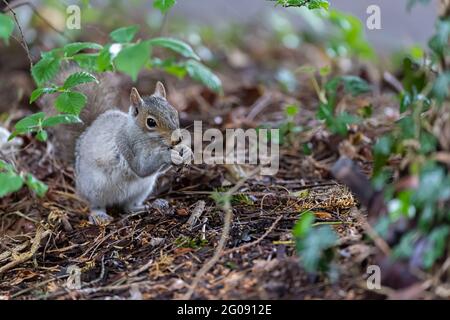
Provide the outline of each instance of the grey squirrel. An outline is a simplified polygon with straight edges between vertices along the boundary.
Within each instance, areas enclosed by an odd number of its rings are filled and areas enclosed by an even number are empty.
[[[76,88],[87,96],[88,101],[80,116],[83,123],[57,126],[54,130],[56,153],[64,159],[75,162],[76,192],[89,202],[91,209],[89,220],[95,224],[106,224],[113,219],[105,212],[108,207],[119,207],[129,211],[140,210],[146,198],[155,191],[156,182],[159,176],[167,174],[173,166],[189,163],[192,154],[190,148],[182,143],[179,133],[179,118],[177,110],[167,101],[165,89],[162,83],[158,81],[153,95],[141,97],[136,88],[132,88],[130,95],[130,104],[128,112],[122,111],[116,107],[118,102],[118,86],[121,80],[118,75],[111,73],[97,75],[100,84],[88,83]],[[48,96],[41,99],[41,105],[47,114],[55,113],[53,105],[54,97]],[[64,79],[67,75],[80,70],[73,67],[62,72],[60,78]]]

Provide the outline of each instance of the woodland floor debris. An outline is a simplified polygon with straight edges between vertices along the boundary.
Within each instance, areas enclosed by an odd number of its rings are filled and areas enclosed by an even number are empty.
[[[273,177],[255,176],[247,179],[234,195],[231,208],[233,216],[229,237],[217,263],[202,276],[191,298],[222,299],[355,299],[381,297],[365,288],[366,266],[373,262],[377,248],[363,239],[364,222],[357,218],[366,214],[350,191],[332,179],[330,172],[332,165],[342,153],[349,156],[361,166],[367,175],[372,171],[370,152],[375,137],[388,130],[395,117],[385,110],[398,103],[389,90],[380,94],[368,94],[361,98],[344,98],[340,107],[349,109],[372,104],[375,115],[355,128],[344,138],[326,133],[314,117],[317,100],[313,88],[306,86],[293,95],[285,93],[275,82],[258,85],[261,78],[270,77],[274,71],[250,63],[243,68],[235,69],[224,61],[220,75],[224,79],[225,95],[221,97],[196,85],[184,82],[168,94],[178,102],[182,126],[188,127],[196,120],[224,129],[230,127],[257,127],[262,124],[281,126],[286,122],[284,107],[298,100],[301,108],[294,122],[310,129],[301,132],[293,138],[288,135],[280,150],[280,171]],[[114,222],[104,227],[90,226],[87,221],[88,206],[74,193],[73,168],[66,166],[54,158],[51,140],[47,145],[25,135],[22,148],[13,158],[18,167],[32,173],[50,186],[45,198],[40,199],[25,189],[0,200],[0,297],[7,299],[101,299],[112,297],[127,299],[139,296],[144,299],[175,299],[183,297],[189,289],[197,273],[213,255],[221,235],[224,222],[224,212],[211,197],[213,192],[235,184],[242,175],[252,170],[246,166],[195,165],[181,172],[171,190],[160,196],[169,202],[165,210],[152,207],[133,215],[115,214]],[[315,213],[317,224],[331,225],[339,234],[338,280],[332,283],[328,277],[307,274],[299,264],[292,235],[292,229],[300,214],[309,210]],[[265,57],[267,62],[283,60],[292,70],[309,60],[298,51],[263,50],[250,43],[246,51],[250,60]],[[27,97],[15,102],[17,106],[11,113],[11,120],[19,120],[30,108]],[[73,265],[79,268],[80,289],[71,289]],[[156,80],[160,74],[143,73],[137,83]],[[362,66],[352,66],[354,74],[365,74]],[[28,67],[26,62],[17,72],[21,74]],[[449,288],[439,286],[441,294]],[[310,145],[310,155],[303,152]],[[174,85],[179,80],[169,79]]]

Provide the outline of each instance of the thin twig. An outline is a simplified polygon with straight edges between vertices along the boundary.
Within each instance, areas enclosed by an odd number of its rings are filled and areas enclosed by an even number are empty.
[[[30,53],[28,46],[28,44],[26,43],[22,28],[21,27],[20,23],[18,21],[17,16],[15,12],[11,7],[8,2],[9,1],[3,0],[8,9],[13,15],[13,17],[20,32],[22,45],[26,52],[28,59],[30,63],[30,70],[33,66],[33,60]]]
[[[246,117],[246,121],[253,121],[254,119],[257,115],[262,113],[262,111],[268,107],[272,101],[272,95],[271,93],[267,93],[256,100],[256,102],[251,106],[250,111]]]
[[[153,259],[150,259],[147,263],[138,269],[129,273],[129,277],[134,277],[138,275],[143,272],[147,271],[153,264]]]
[[[225,251],[224,251],[222,255],[226,255],[231,253],[247,249],[258,244],[265,238],[273,231],[275,227],[278,223],[283,217],[281,214],[272,224],[270,227],[261,237],[254,241],[250,243],[245,244],[241,246],[229,249]]]
[[[39,226],[36,231],[35,237],[33,241],[29,252],[24,253],[20,254],[17,258],[12,261],[1,267],[0,268],[0,275],[18,265],[27,261],[33,257],[39,248],[40,244],[41,241],[51,233],[51,231],[49,230],[44,231],[43,227]]]
[[[186,224],[188,225],[191,230],[195,225],[198,220],[202,214],[205,208],[206,203],[202,200],[199,200],[196,204],[195,208],[193,210],[191,215],[188,220]]]
[[[15,9],[22,6],[29,6],[35,15],[42,20],[53,30],[59,34],[63,37],[71,41],[73,40],[64,33],[63,31],[59,30],[55,27],[44,17],[40,14],[37,8],[33,3],[27,1],[22,3],[14,4],[10,4],[10,7],[2,11],[4,11],[5,12],[11,9]]]

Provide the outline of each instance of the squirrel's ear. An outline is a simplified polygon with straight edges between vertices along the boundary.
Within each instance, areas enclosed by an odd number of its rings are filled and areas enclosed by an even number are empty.
[[[143,101],[138,92],[136,88],[134,86],[131,90],[130,99],[131,104],[134,106],[140,106],[142,102]]]
[[[158,81],[156,85],[155,91],[154,94],[156,96],[158,96],[165,99],[166,97],[166,91],[164,85],[163,86],[162,82]]]

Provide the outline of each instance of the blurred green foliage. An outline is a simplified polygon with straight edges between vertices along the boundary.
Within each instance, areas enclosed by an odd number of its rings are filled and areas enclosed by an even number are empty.
[[[2,40],[7,44],[9,43],[9,39],[14,29],[14,20],[10,16],[3,13],[0,13],[0,39],[4,39]]]
[[[24,184],[38,196],[43,197],[49,188],[43,183],[32,175],[28,173],[18,173],[12,165],[0,159],[0,197],[3,197],[11,193],[18,191],[22,188]]]

